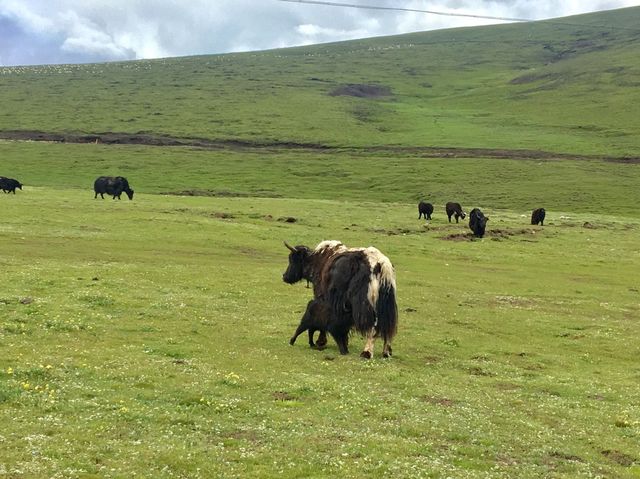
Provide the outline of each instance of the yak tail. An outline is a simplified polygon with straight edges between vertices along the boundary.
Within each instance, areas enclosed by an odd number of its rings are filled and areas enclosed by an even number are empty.
[[[383,281],[380,285],[376,307],[377,325],[378,334],[386,341],[391,340],[395,335],[397,330],[398,316],[395,287],[391,282]]]

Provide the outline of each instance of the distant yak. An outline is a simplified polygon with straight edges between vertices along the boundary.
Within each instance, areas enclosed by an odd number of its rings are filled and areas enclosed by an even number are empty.
[[[455,215],[456,223],[458,223],[460,218],[465,219],[466,215],[462,208],[460,204],[455,202],[448,202],[445,207],[449,222],[451,222],[451,217]]]
[[[475,207],[470,213],[469,227],[475,236],[481,238],[484,236],[485,232],[486,224],[489,218],[484,216],[481,210]]]
[[[540,208],[533,210],[531,218],[531,225],[536,225],[541,224],[539,225],[544,226],[544,221],[546,213],[545,209],[543,208]]]
[[[23,185],[15,179],[4,177],[0,177],[0,188],[6,193],[11,193],[15,194],[16,188],[22,190]]]
[[[113,199],[120,199],[122,192],[125,192],[130,200],[133,200],[134,191],[129,186],[129,184],[126,178],[120,176],[116,177],[102,176],[96,179],[94,183],[94,190],[95,192],[94,199],[97,198],[98,193],[104,200],[104,195],[105,193],[113,196]]]
[[[375,337],[381,336],[384,342],[383,357],[390,357],[392,353],[391,342],[397,331],[397,310],[395,273],[392,265],[387,257],[374,247],[362,248],[348,248],[339,241],[322,241],[313,250],[306,246],[292,247],[285,243],[289,251],[289,263],[282,280],[290,285],[305,279],[313,284],[314,300],[319,302],[314,305],[313,301],[308,304],[307,309],[312,327],[322,326],[325,321],[323,315],[328,313],[327,330],[335,340],[341,354],[347,354],[349,334],[352,328],[366,337],[366,344],[361,354],[363,358],[372,358]],[[304,316],[296,333],[304,326]]]
[[[420,201],[418,205],[419,217],[419,219],[424,215],[425,220],[431,220],[431,214],[433,213],[434,209],[433,205],[431,203],[423,202],[425,201]]]

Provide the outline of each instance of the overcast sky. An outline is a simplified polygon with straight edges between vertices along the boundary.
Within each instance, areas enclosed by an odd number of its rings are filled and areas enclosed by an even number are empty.
[[[0,66],[113,61],[258,50],[453,27],[494,23],[499,22],[474,18],[444,16],[411,12],[400,12],[336,7],[265,0],[0,0]],[[412,0],[341,0],[345,3],[516,18],[541,19],[639,5],[640,0],[446,0],[433,1]]]

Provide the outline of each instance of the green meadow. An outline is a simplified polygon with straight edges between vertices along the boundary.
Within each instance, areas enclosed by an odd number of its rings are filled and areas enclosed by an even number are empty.
[[[0,194],[0,477],[358,478],[640,478],[640,280],[640,176],[637,101],[639,7],[545,23],[453,30],[256,53],[94,65],[0,68],[0,132],[141,133],[221,141],[215,148],[0,141],[0,175],[17,178],[26,185],[14,194]],[[325,351],[310,350],[303,334],[293,347],[288,343],[312,294],[303,283],[291,286],[282,282],[288,252],[283,243],[314,245],[324,239],[338,239],[350,246],[377,246],[395,263],[398,287],[399,326],[392,359],[382,359],[380,342],[371,361],[359,359],[363,338],[352,335],[349,355],[341,356],[331,338]],[[489,218],[485,239],[472,239],[466,223],[448,223],[443,205],[453,199],[468,211],[479,206]],[[103,174],[125,175],[136,193],[133,200],[94,199],[93,180]],[[349,84],[388,86],[392,95],[373,98],[328,95],[334,87]],[[417,202],[423,198],[436,205],[432,222],[417,219]],[[531,209],[542,206],[548,211],[544,227],[529,225]],[[461,149],[455,156],[435,155],[428,147]],[[514,152],[497,159],[482,148]]]

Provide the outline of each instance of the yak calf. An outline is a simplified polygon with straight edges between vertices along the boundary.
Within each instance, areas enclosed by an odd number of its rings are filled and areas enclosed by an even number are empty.
[[[327,342],[326,333],[330,317],[330,311],[327,303],[316,299],[313,299],[308,302],[305,312],[301,319],[298,327],[290,340],[290,344],[293,345],[299,335],[308,330],[308,336],[309,346],[320,350],[325,349]],[[320,331],[317,342],[314,344],[313,337],[316,331]]]

